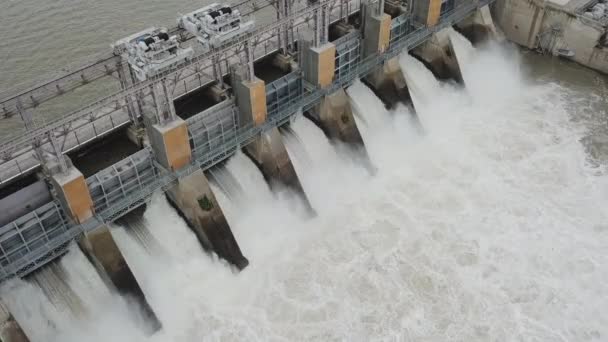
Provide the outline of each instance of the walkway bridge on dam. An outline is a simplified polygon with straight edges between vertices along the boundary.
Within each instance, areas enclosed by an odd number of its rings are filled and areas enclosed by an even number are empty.
[[[167,71],[141,82],[129,76],[129,65],[119,56],[109,56],[69,74],[3,100],[0,109],[5,116],[22,115],[28,133],[2,142],[1,147],[4,161],[0,166],[0,183],[8,184],[42,168],[43,184],[48,186],[48,194],[28,211],[0,227],[0,282],[14,277],[23,277],[65,253],[67,245],[117,219],[145,203],[158,191],[172,192],[177,183],[198,172],[212,167],[244,148],[256,144],[260,137],[287,123],[298,114],[318,106],[324,99],[359,79],[375,72],[393,58],[422,44],[435,33],[465,19],[493,0],[462,0],[440,13],[441,0],[419,1],[425,5],[401,10],[388,16],[383,2],[361,5],[358,0],[318,1],[297,11],[289,10],[290,5],[279,6],[282,12],[274,23],[243,35],[223,46],[197,55]],[[136,152],[110,166],[85,177],[63,155],[127,126],[147,132],[149,142]],[[109,74],[118,74],[122,89],[45,125],[37,125],[29,110],[50,99]],[[232,93],[199,112],[182,120],[176,113],[174,101],[211,84]],[[279,77],[265,83],[256,76],[255,63],[277,53],[287,58],[291,67]],[[341,21],[349,28],[330,42],[330,26]],[[351,20],[359,14],[375,17],[377,21],[363,19],[360,27],[353,26]],[[245,68],[230,68],[244,61]],[[435,20],[428,19],[433,11],[437,12]],[[321,70],[330,64],[332,70]],[[176,142],[188,147],[175,147]]]

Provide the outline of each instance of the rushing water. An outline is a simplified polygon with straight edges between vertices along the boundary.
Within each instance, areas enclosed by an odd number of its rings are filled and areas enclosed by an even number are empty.
[[[424,341],[605,341],[608,336],[608,219],[604,209],[608,203],[607,165],[587,152],[584,138],[597,131],[596,102],[573,101],[584,94],[548,79],[534,80],[521,66],[521,60],[510,49],[491,45],[473,51],[461,67],[467,87],[437,82],[419,62],[405,55],[400,58],[416,109],[415,116],[402,106],[389,113],[367,87],[358,81],[347,90],[357,115],[356,119],[377,172],[372,177],[342,145],[331,142],[306,118],[298,117],[283,137],[300,179],[318,215],[312,219],[301,219],[288,192],[272,193],[256,167],[241,153],[216,172],[212,185],[243,252],[252,264],[237,274],[222,261],[203,252],[192,232],[162,196],[156,196],[143,216],[147,239],[128,233],[129,227],[112,227],[112,232],[164,329],[146,338],[135,315],[124,308],[123,300],[103,289],[89,266],[73,262],[83,257],[74,250],[61,266],[75,268],[62,277],[88,312],[78,317],[53,317],[57,309],[36,283],[15,282],[2,296],[34,342],[117,341]]]

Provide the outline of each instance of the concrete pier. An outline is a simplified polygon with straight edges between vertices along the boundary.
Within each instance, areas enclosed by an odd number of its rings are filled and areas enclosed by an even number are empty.
[[[476,10],[475,13],[464,20],[455,25],[456,28],[475,45],[491,39],[500,41],[504,38],[500,32],[496,29],[488,4]]]
[[[435,26],[439,22],[442,0],[429,0],[427,1],[414,1],[413,6],[412,13],[414,18],[417,22],[424,23],[430,27]]]
[[[383,102],[390,109],[394,108],[399,102],[404,103],[412,102],[397,56],[387,61],[380,67],[375,70],[365,78],[364,82],[368,84],[372,88],[375,93]]]
[[[360,133],[356,125],[352,109],[347,95],[343,89],[341,89],[331,94],[327,95],[322,99],[321,103],[314,107],[312,111],[311,119],[319,125],[327,136],[331,139],[335,139],[356,146],[365,147]]]
[[[77,223],[82,223],[93,216],[93,203],[86,182],[82,173],[71,165],[66,172],[57,172],[51,176],[51,181],[66,213]]]
[[[150,323],[151,333],[161,328],[161,324],[146,299],[142,290],[125,259],[115,242],[107,226],[103,225],[81,237],[79,241],[79,246],[109,288],[114,288],[119,294],[135,299],[140,306],[145,314],[147,319]]]
[[[307,115],[314,122],[319,126],[330,139],[337,139],[343,142],[359,146],[363,146],[363,141],[355,122],[348,98],[343,89],[339,89],[333,93],[323,97],[320,103],[313,107]],[[327,43],[319,47],[314,47],[311,41],[302,41],[301,52],[302,50],[300,63],[303,71],[304,80],[321,87],[326,87],[332,82],[335,72],[336,47],[331,43]],[[347,32],[352,28],[345,24],[341,26]]]
[[[388,108],[392,108],[399,102],[408,102],[409,96],[405,81],[398,62],[398,58],[393,58],[377,68],[370,74],[364,80],[375,92]],[[367,56],[378,53],[382,53],[387,49],[390,42],[390,36],[391,16],[383,12],[379,13],[380,9],[376,7],[376,4],[366,4],[364,23],[363,56]]]
[[[29,340],[23,331],[20,326],[15,320],[8,310],[8,308],[2,303],[0,303],[0,342],[29,342]]]
[[[459,67],[449,39],[449,31],[453,28],[447,28],[433,34],[431,38],[421,45],[412,50],[411,54],[423,62],[433,73],[438,79],[446,80],[447,79],[453,79],[459,82],[463,81]]]
[[[270,184],[271,188],[281,185],[288,187],[302,195],[303,199],[308,203],[306,196],[290,159],[277,127],[269,131],[264,133],[252,143],[245,147],[245,152],[254,162],[260,169],[264,176]]]
[[[390,39],[391,16],[383,12],[379,12],[380,9],[378,8],[376,3],[370,4],[369,3],[364,5],[365,17],[364,16],[363,47],[363,56],[365,57],[377,53],[386,51],[389,45]]]
[[[334,44],[328,43],[316,47],[312,45],[310,41],[302,43],[301,63],[301,67],[305,78],[310,83],[324,87],[328,86],[332,83],[335,71],[335,63],[336,49]]]
[[[287,152],[277,127],[258,136],[253,142],[244,147],[244,151],[256,164],[272,188],[279,186],[285,186],[293,190],[300,195],[304,203],[310,208],[310,204],[304,191]],[[234,72],[233,85],[239,110],[239,121],[242,126],[257,126],[264,123],[267,117],[266,95],[264,82],[256,78],[248,81],[245,70],[241,69]]]
[[[140,304],[151,324],[152,332],[160,329],[160,323],[145,298],[141,289],[107,227],[103,225],[90,232],[86,232],[79,242],[80,247],[102,278],[110,288],[115,288],[120,294],[132,297]],[[75,166],[70,166],[67,172],[58,172],[51,176],[52,183],[68,216],[77,223],[83,223],[94,215],[94,207],[88,187],[82,174]]]
[[[248,265],[247,259],[243,256],[230,228],[202,170],[198,170],[188,176],[181,178],[178,183],[166,192],[171,202],[186,220],[204,248],[212,250],[220,257],[226,260],[241,270]],[[151,144],[160,164],[168,169],[176,171],[188,165],[191,160],[191,151],[186,124],[182,119],[176,117],[163,124],[154,124],[149,130]],[[259,92],[257,85],[252,85],[247,93],[251,95],[253,99],[257,99]],[[254,107],[254,111],[259,109]]]
[[[163,166],[170,170],[178,170],[190,163],[191,157],[191,150],[188,137],[186,122],[179,118],[176,118],[164,124],[157,123],[148,128],[148,134],[150,138],[150,142],[158,160]]]
[[[265,122],[267,113],[266,99],[265,82],[257,78],[251,80],[237,79],[233,82],[237,105],[239,109],[240,121],[238,121],[242,124],[258,125]]]
[[[179,211],[186,220],[203,246],[208,250],[214,251],[219,257],[227,261],[233,265],[239,270],[244,269],[249,263],[242,253],[226,219],[209,185],[207,178],[202,170],[199,170],[181,179],[176,186],[168,190],[167,195],[171,202]]]

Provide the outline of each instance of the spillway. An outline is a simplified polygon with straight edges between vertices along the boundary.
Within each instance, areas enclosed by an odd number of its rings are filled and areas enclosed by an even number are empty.
[[[100,342],[109,339],[120,341],[145,338],[141,328],[144,323],[129,299],[120,297],[106,285],[77,246],[73,244],[60,262],[31,276],[27,281],[20,280],[4,285],[1,290],[2,297],[18,320],[28,323],[22,326],[32,341],[63,341],[67,342],[86,341]],[[120,327],[120,331],[107,331],[106,328],[115,325]]]
[[[606,206],[606,172],[591,168],[580,140],[585,130],[583,123],[570,120],[580,110],[568,104],[572,91],[555,83],[535,83],[525,79],[512,51],[491,45],[478,50],[462,66],[466,87],[456,87],[436,81],[420,62],[404,54],[400,60],[425,134],[419,133],[405,107],[388,112],[372,91],[359,81],[348,89],[359,127],[378,173],[372,177],[306,118],[299,117],[283,137],[303,185],[319,215],[311,220],[300,217],[288,194],[272,193],[254,164],[240,152],[223,166],[229,176],[218,176],[212,185],[244,253],[250,261],[249,267],[237,274],[223,262],[203,252],[189,228],[162,196],[155,197],[144,215],[145,227],[160,247],[152,251],[127,232],[128,227],[115,227],[111,231],[164,327],[151,337],[137,336],[134,324],[90,320],[99,325],[89,340],[109,338],[98,331],[114,332],[113,341],[166,341],[375,340],[483,341],[492,340],[604,340],[608,318],[599,314],[608,306],[606,256],[606,214],[597,208]],[[22,300],[31,293],[31,285],[25,284],[14,298]],[[78,323],[56,324],[52,330],[76,330]],[[54,336],[32,335],[34,342],[61,341]],[[45,302],[38,294],[30,300]],[[72,284],[78,290],[86,283]]]

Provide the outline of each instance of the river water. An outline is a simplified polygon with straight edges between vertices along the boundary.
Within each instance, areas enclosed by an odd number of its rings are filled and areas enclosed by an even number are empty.
[[[423,65],[406,55],[400,58],[419,119],[402,106],[389,113],[367,87],[358,81],[347,90],[357,114],[356,119],[377,172],[372,177],[347,147],[329,142],[318,128],[301,116],[291,125],[296,135],[283,137],[302,184],[319,216],[305,220],[298,213],[297,203],[288,192],[272,193],[254,165],[242,153],[232,158],[223,170],[239,183],[225,194],[226,183],[212,185],[243,252],[252,264],[236,275],[224,263],[202,253],[188,227],[162,197],[155,197],[143,218],[154,248],[133,237],[123,226],[111,230],[164,329],[150,337],[142,335],[137,314],[127,300],[108,295],[77,250],[61,262],[66,284],[79,296],[78,309],[67,310],[51,301],[39,285],[14,281],[1,295],[34,342],[131,341],[603,341],[608,340],[608,215],[608,172],[605,79],[597,74],[564,61],[536,56],[513,48],[489,45],[470,52],[461,63],[466,87],[437,81]],[[142,10],[133,5],[131,14],[117,13],[125,20]],[[163,17],[174,15],[174,5],[165,7],[169,13]]]

